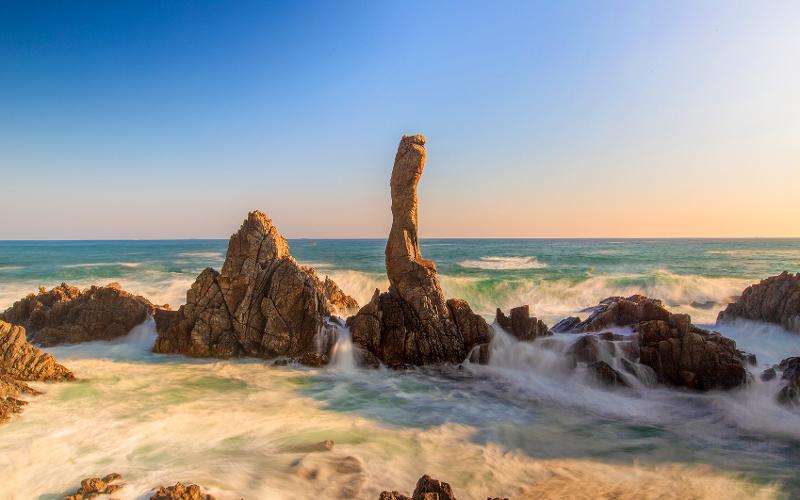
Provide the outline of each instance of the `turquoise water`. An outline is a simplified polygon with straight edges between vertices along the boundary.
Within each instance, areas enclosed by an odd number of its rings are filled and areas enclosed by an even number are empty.
[[[34,399],[22,415],[0,428],[0,472],[8,498],[56,498],[88,475],[120,471],[128,483],[119,498],[146,498],[149,487],[182,479],[200,482],[222,498],[375,498],[383,488],[408,492],[420,474],[429,473],[451,482],[462,499],[504,494],[516,498],[573,497],[592,491],[622,498],[645,498],[663,494],[667,498],[795,498],[800,496],[800,411],[774,404],[778,381],[760,382],[729,393],[696,394],[672,389],[643,387],[609,391],[587,383],[585,370],[565,371],[558,355],[575,337],[558,334],[550,344],[517,342],[498,331],[490,365],[397,372],[359,370],[346,363],[318,370],[274,366],[262,360],[196,360],[150,353],[155,334],[150,321],[124,339],[55,348],[50,350],[81,379],[76,384],[40,385],[47,393]],[[800,240],[424,240],[423,254],[436,261],[446,295],[464,297],[490,320],[495,308],[527,304],[549,323],[610,295],[640,293],[660,298],[673,309],[689,312],[698,323],[711,323],[724,304],[750,283],[783,270],[800,271]],[[206,266],[221,267],[227,240],[189,240],[185,241],[0,242],[0,308],[41,286],[51,287],[63,281],[79,285],[116,281],[156,302],[179,306],[196,275]],[[329,275],[363,304],[377,287],[385,288],[382,240],[294,240],[289,242],[295,258]],[[771,325],[743,322],[719,328],[742,348],[758,354],[759,370],[787,356],[800,355],[800,336]],[[297,451],[326,438],[337,442],[333,452],[318,454]]]

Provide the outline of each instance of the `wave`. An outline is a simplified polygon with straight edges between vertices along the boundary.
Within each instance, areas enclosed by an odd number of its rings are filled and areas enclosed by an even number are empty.
[[[796,249],[740,249],[738,250],[708,250],[704,253],[711,255],[723,255],[745,257],[768,257],[772,256],[777,257],[800,257],[800,250]]]
[[[18,270],[23,269],[23,266],[0,266],[0,271],[5,271]]]
[[[315,261],[298,261],[298,264],[303,265],[301,266],[311,267],[315,269],[325,269],[335,267],[331,263]]]
[[[203,251],[193,251],[189,252],[182,252],[176,255],[184,257],[195,257],[199,258],[208,259],[224,260],[224,255],[220,252],[215,252],[211,251],[207,252]]]
[[[546,264],[539,262],[535,256],[521,257],[482,256],[477,260],[468,260],[460,261],[458,265],[465,268],[473,268],[489,270],[515,270],[538,269],[547,267]]]
[[[64,268],[78,268],[101,267],[109,267],[116,266],[130,268],[135,268],[140,266],[143,264],[140,262],[102,262],[98,263],[88,263],[68,264],[61,266]]]

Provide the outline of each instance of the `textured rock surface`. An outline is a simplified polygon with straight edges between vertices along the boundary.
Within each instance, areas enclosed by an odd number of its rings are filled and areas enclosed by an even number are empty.
[[[737,350],[735,342],[717,333],[699,328],[691,324],[690,316],[683,314],[672,314],[663,307],[660,301],[637,295],[628,298],[612,297],[601,301],[586,320],[576,323],[571,332],[595,332],[613,326],[630,326],[638,336],[638,362],[653,369],[659,382],[701,390],[734,388],[741,385],[747,381],[746,361],[747,354]]]
[[[629,386],[621,374],[604,361],[597,361],[587,365],[590,374],[592,374],[596,379],[604,384],[611,386]]]
[[[783,272],[782,274],[764,279],[759,283],[746,288],[737,301],[728,305],[726,309],[718,314],[717,323],[728,321],[738,318],[768,322],[778,324],[789,330],[800,333],[800,273],[794,274]]]
[[[166,487],[159,487],[157,491],[150,497],[150,500],[216,500],[212,495],[203,493],[199,485],[193,484],[184,485],[183,483],[179,482],[174,485]]]
[[[21,381],[62,381],[74,379],[74,375],[66,368],[56,362],[52,355],[44,353],[27,342],[25,329],[19,326],[0,321],[0,423],[8,420],[13,414],[22,412],[22,407],[28,403],[18,398],[22,394],[36,395],[40,393]]]
[[[97,340],[107,340],[126,335],[134,327],[143,322],[156,307],[143,297],[134,295],[124,291],[118,283],[112,283],[106,286],[94,286],[82,290],[63,283],[49,291],[41,287],[38,294],[31,294],[17,302],[0,315],[0,319],[26,328],[29,342],[44,346],[51,346],[66,343],[76,343]]]
[[[154,352],[183,354],[196,357],[232,357],[241,356],[269,357],[286,356],[298,359],[319,359],[328,353],[334,338],[334,326],[326,319],[335,313],[355,310],[356,302],[343,293],[333,281],[327,279],[323,282],[311,268],[300,266],[290,255],[288,244],[265,214],[256,210],[250,213],[237,233],[231,237],[221,273],[208,267],[201,273],[187,293],[187,303],[177,311],[156,311],[154,316],[159,336],[154,347]]]
[[[420,477],[411,498],[396,491],[385,491],[380,494],[379,500],[457,500],[450,485],[448,483],[434,479],[427,474]]]
[[[387,273],[390,283],[389,292],[380,293],[377,289],[370,302],[348,321],[354,342],[390,367],[445,363],[460,363],[475,346],[488,342],[491,338],[491,331],[484,319],[473,313],[465,301],[456,299],[446,300],[442,292],[434,263],[423,258],[419,247],[417,218],[418,208],[416,188],[425,164],[425,138],[419,135],[403,137],[399,145],[391,177],[391,192],[393,221],[385,252]]]
[[[521,341],[531,341],[539,337],[549,336],[553,334],[548,328],[545,323],[535,317],[531,317],[528,304],[510,309],[508,317],[498,308],[496,312],[496,321],[498,325]]]
[[[85,500],[94,498],[100,495],[110,495],[122,488],[125,484],[119,483],[122,475],[115,473],[111,473],[102,478],[88,478],[81,481],[81,487],[74,493],[65,497],[65,500]]]
[[[778,370],[782,371],[781,380],[785,381],[785,385],[781,388],[777,395],[778,402],[788,405],[800,406],[800,357],[785,358],[778,366]]]

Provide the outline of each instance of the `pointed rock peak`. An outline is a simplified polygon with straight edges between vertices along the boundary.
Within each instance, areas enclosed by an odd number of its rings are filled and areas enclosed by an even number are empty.
[[[271,219],[265,214],[258,210],[250,212],[238,231],[230,238],[226,259],[223,265],[222,274],[226,276],[231,276],[242,273],[251,273],[255,271],[256,265],[261,265],[290,255],[288,243],[273,224]]]

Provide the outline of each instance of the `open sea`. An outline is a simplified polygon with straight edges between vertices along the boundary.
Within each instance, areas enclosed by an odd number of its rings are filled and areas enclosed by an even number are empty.
[[[81,380],[58,385],[34,384],[46,394],[33,398],[24,413],[0,427],[0,499],[60,498],[78,486],[81,478],[119,472],[127,484],[116,496],[121,499],[147,498],[150,487],[180,480],[200,483],[222,499],[377,498],[382,489],[409,493],[423,472],[451,483],[460,499],[506,496],[513,498],[800,498],[800,409],[778,406],[773,397],[779,383],[756,380],[745,388],[725,393],[698,393],[647,386],[608,390],[587,383],[585,370],[566,371],[556,355],[576,338],[558,334],[554,343],[520,343],[501,332],[495,336],[491,364],[394,372],[357,369],[345,359],[353,346],[341,344],[335,362],[326,368],[276,367],[264,360],[199,360],[150,353],[155,334],[151,320],[116,342],[98,342],[48,349]],[[491,322],[496,309],[526,304],[549,325],[613,295],[642,294],[662,300],[671,310],[690,313],[695,324],[712,325],[718,312],[747,286],[784,270],[800,272],[800,239],[527,240],[431,239],[420,243],[425,257],[436,261],[445,295],[465,299]],[[196,276],[205,267],[221,268],[228,240],[162,240],[158,241],[0,241],[0,310],[41,286],[106,284],[115,281],[156,303],[179,307]],[[331,277],[363,306],[376,288],[387,289],[383,255],[385,240],[300,240],[289,240],[294,258]],[[800,336],[773,325],[740,322],[716,328],[759,358],[755,374],[786,357],[800,355]],[[308,447],[327,438],[336,442],[333,451],[314,452]]]

